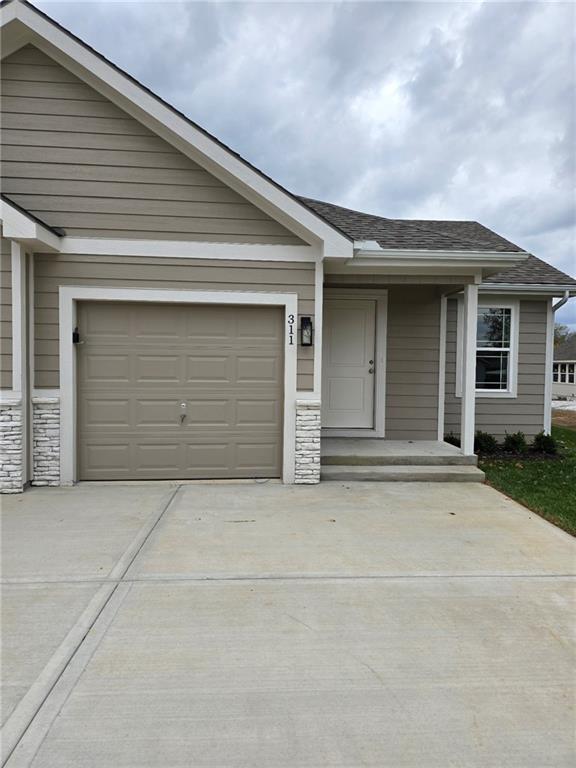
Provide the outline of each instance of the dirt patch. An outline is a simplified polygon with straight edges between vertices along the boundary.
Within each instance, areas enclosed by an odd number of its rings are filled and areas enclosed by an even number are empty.
[[[576,411],[554,409],[552,412],[552,422],[555,426],[571,428],[572,429],[576,429]]]

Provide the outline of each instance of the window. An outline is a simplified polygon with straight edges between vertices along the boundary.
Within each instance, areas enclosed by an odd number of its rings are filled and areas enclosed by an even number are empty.
[[[576,381],[576,362],[557,362],[553,364],[553,383],[565,383],[574,384]]]
[[[517,382],[518,326],[519,304],[516,300],[504,303],[480,303],[478,307],[476,329],[476,370],[475,381],[476,391],[479,397],[516,397]],[[463,302],[459,302],[458,313],[456,396],[461,397],[462,377],[462,361],[463,349],[462,340],[463,318]]]
[[[507,392],[509,388],[510,374],[511,342],[511,327],[512,309],[508,307],[479,307],[477,318],[476,375],[476,391],[482,390]]]

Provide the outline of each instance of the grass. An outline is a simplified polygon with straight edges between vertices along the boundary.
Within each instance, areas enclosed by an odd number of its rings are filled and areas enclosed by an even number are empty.
[[[540,515],[572,535],[576,537],[576,424],[572,426],[552,426],[552,433],[558,442],[561,450],[561,456],[548,459],[494,458],[485,457],[479,461],[479,466],[486,474],[487,483]]]

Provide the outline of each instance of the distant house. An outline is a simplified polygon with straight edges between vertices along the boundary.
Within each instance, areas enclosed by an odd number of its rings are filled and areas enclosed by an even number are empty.
[[[553,397],[576,397],[576,335],[572,335],[569,339],[564,342],[557,347],[554,352],[553,375],[553,382],[552,391]]]

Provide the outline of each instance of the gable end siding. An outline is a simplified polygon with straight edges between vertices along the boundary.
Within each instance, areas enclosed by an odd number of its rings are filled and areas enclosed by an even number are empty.
[[[69,236],[278,244],[304,244],[298,237],[176,149],[35,47],[28,45],[3,60],[1,69],[2,165],[2,191],[24,208],[52,226],[64,228]]]

